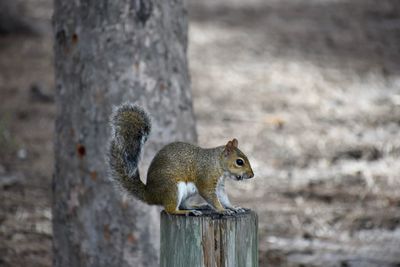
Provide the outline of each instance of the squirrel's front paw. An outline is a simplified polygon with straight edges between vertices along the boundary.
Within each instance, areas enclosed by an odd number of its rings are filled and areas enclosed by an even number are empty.
[[[231,215],[235,214],[235,211],[230,209],[226,209],[220,212],[221,213],[224,215]]]
[[[228,208],[236,213],[243,213],[247,211],[248,209],[240,207],[230,207],[232,208]]]

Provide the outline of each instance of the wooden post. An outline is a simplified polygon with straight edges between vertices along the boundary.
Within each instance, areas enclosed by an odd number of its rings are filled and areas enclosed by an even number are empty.
[[[213,213],[209,213],[198,217],[192,216],[170,215],[163,211],[161,214],[161,236],[160,267],[220,267],[258,267],[258,219],[256,213],[252,211],[248,211],[244,213],[232,215],[222,215]]]

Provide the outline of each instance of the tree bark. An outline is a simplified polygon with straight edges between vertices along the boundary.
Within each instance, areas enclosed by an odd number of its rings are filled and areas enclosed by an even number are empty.
[[[70,1],[54,0],[54,17],[56,92],[57,115],[55,145],[55,172],[53,182],[53,200],[54,266],[156,266],[158,262],[159,240],[159,219],[158,210],[130,198],[121,197],[109,180],[106,158],[110,133],[109,119],[113,106],[129,101],[141,104],[152,116],[153,126],[151,136],[144,148],[143,163],[140,167],[146,167],[154,154],[165,144],[177,140],[196,142],[196,137],[186,54],[187,42],[187,14],[183,0],[87,0]]]

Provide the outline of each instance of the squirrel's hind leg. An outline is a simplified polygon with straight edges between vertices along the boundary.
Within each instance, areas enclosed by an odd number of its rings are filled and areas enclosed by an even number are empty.
[[[192,214],[196,216],[198,216],[202,214],[202,212],[191,208],[192,209],[181,209],[181,206],[185,203],[187,199],[195,193],[196,189],[190,182],[189,184],[182,182],[178,182],[177,185],[176,190],[170,191],[168,195],[164,197],[164,207],[166,212],[170,214],[175,214],[188,215]]]

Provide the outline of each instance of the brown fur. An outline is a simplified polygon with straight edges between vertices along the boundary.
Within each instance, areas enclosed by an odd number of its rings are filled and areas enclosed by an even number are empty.
[[[141,182],[137,168],[142,142],[142,137],[146,139],[150,129],[150,121],[144,111],[137,106],[125,105],[118,109],[116,114],[113,118],[114,136],[111,142],[110,153],[110,163],[114,180],[129,192],[140,199],[150,204],[162,205],[168,213],[181,214],[191,212],[186,210],[179,210],[177,182],[193,183],[202,197],[216,210],[220,212],[226,211],[217,196],[217,187],[220,180],[224,175],[238,179],[252,178],[254,175],[247,157],[238,149],[238,141],[234,139],[230,141],[224,146],[208,149],[204,149],[188,143],[177,142],[167,145],[158,152],[151,163],[148,172],[146,186]],[[243,160],[244,164],[240,167],[236,162],[237,158]]]

